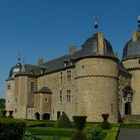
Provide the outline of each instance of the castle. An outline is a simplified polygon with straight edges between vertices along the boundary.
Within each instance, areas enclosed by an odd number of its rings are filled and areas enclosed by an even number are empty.
[[[128,115],[131,116],[140,116],[140,47],[140,20],[138,20],[138,29],[132,33],[132,38],[126,44],[123,51],[122,60],[117,59],[117,53],[113,52],[112,46],[108,40],[104,38],[103,33],[97,32],[85,41],[81,47],[78,51],[75,46],[70,47],[69,53],[56,59],[46,62],[39,60],[37,65],[27,64],[21,64],[20,61],[14,66],[11,68],[8,79],[6,81],[6,104],[7,116],[9,111],[13,111],[14,118],[35,119],[35,115],[39,119],[46,119],[57,120],[60,116],[63,111],[69,116],[71,120],[73,115],[87,115],[87,121],[102,121],[102,117],[101,114],[109,114],[109,122],[118,122],[119,117],[123,118]]]

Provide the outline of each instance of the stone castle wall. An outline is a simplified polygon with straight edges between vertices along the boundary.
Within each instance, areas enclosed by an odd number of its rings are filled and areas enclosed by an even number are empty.
[[[14,81],[14,79],[10,80],[9,79],[6,83],[6,110],[8,111],[15,110],[15,103],[14,90],[15,86]],[[8,112],[7,115],[9,115]]]
[[[140,110],[139,106],[140,100],[140,81],[139,83],[140,75],[140,66],[139,59],[133,59],[124,61],[123,62],[124,65],[132,75],[131,84],[131,86],[134,91],[133,95],[132,96],[132,101],[131,106],[132,110],[132,114],[140,114]]]
[[[117,102],[118,86],[118,69],[117,71],[118,64],[114,61],[110,59],[98,58],[87,58],[80,60],[76,65],[76,74],[77,98],[78,102],[77,103],[77,111],[78,109],[77,115],[84,115],[88,116],[87,121],[102,121],[102,117],[101,114],[106,113],[110,114],[109,118],[110,122],[117,122],[118,118],[118,112],[117,110],[118,106]]]
[[[51,90],[52,94],[52,103],[51,118],[55,120],[57,119],[57,113],[58,111],[62,112],[65,111],[68,116],[72,119],[72,116],[75,115],[76,107],[75,97],[76,95],[75,73],[75,69],[68,69],[66,70],[60,71],[60,72],[54,73],[40,77],[38,80],[38,85],[37,89],[41,89],[44,86],[46,86]],[[72,70],[71,71],[72,73],[72,77],[71,82],[67,82],[67,78],[66,77],[67,75],[67,70]],[[69,102],[67,102],[67,90],[71,90],[71,101]],[[62,93],[62,102],[60,102],[60,90]],[[62,72],[62,84],[61,81],[61,72]]]

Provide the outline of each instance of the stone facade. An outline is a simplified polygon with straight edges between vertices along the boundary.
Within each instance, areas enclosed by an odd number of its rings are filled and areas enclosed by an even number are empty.
[[[140,114],[139,102],[140,100],[140,93],[139,95],[140,91],[140,65],[139,61],[140,59],[131,59],[133,60],[129,60],[123,61],[124,66],[128,69],[128,71],[132,74],[131,85],[134,91],[132,98],[131,107],[133,108],[132,110],[132,114],[136,115],[139,114]]]
[[[87,58],[79,61],[76,65],[77,75],[76,73],[77,97],[78,101],[77,102],[77,115],[85,115],[89,114],[87,120],[89,121],[93,120],[94,121],[102,121],[102,117],[101,114],[105,114],[106,113],[110,114],[109,120],[113,122],[117,122],[117,115],[118,117],[117,110],[117,103],[118,83],[118,74],[117,67],[118,65],[116,60],[116,62],[112,60],[108,59],[100,58]]]

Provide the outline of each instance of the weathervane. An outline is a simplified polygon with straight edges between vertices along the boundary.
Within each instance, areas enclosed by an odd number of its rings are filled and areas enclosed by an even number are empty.
[[[98,27],[99,27],[96,15],[94,18],[94,27],[96,31],[97,33],[98,31]]]

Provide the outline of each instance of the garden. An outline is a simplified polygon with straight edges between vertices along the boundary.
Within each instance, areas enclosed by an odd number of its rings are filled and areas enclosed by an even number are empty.
[[[3,140],[116,140],[116,138],[118,134],[120,125],[118,124],[110,124],[107,120],[108,117],[106,113],[103,120],[105,121],[97,123],[93,122],[86,122],[86,116],[73,116],[73,118],[74,122],[71,122],[66,114],[63,112],[58,121],[38,120],[21,120],[13,119],[12,117],[8,118],[4,118],[4,113],[0,112],[1,119],[0,120],[0,139]]]

